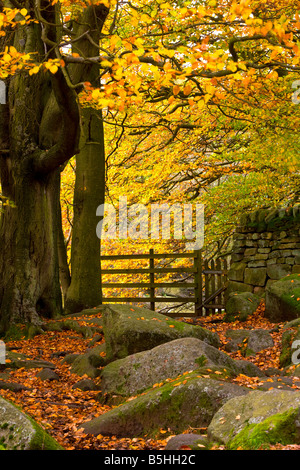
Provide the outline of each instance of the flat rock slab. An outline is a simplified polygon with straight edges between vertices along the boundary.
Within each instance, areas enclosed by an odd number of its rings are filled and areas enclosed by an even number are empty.
[[[13,382],[5,381],[0,380],[0,389],[5,390],[9,390],[13,392],[19,392],[25,390],[30,390],[29,388],[22,385],[18,383]]]
[[[11,403],[0,397],[0,441],[6,450],[63,450],[63,448],[48,434],[33,420]]]
[[[54,369],[57,367],[53,363],[46,361],[37,359],[33,359],[23,354],[11,351],[6,351],[6,367],[11,369],[22,368],[28,369],[35,368],[45,368]]]
[[[103,328],[106,345],[107,359],[112,360],[119,359],[138,352],[148,350],[154,347],[172,340],[185,337],[192,337],[197,338],[213,346],[218,347],[220,343],[218,335],[199,326],[195,326],[179,321],[144,308],[135,307],[127,305],[114,305],[105,308],[103,312]]]

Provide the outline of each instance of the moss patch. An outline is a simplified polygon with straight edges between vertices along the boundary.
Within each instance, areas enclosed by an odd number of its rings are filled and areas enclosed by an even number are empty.
[[[27,417],[31,423],[34,428],[36,432],[32,440],[31,439],[29,450],[64,450],[64,448],[53,438],[41,427],[31,418],[27,416]]]
[[[248,424],[228,445],[228,450],[235,450],[239,449],[248,450],[256,450],[260,448],[266,448],[270,445],[279,443],[285,445],[297,443],[299,438],[296,426],[296,420],[298,416],[298,409],[291,409],[291,410],[268,417],[263,422],[255,424]]]
[[[195,359],[195,363],[199,365],[199,367],[203,367],[207,363],[207,359],[205,355],[201,355],[200,357]]]
[[[197,427],[207,427],[217,410],[232,397],[242,395],[248,392],[242,387],[223,381],[203,377],[195,371],[194,373],[184,374],[172,381],[151,389],[134,399],[129,401],[82,425],[86,432],[90,434],[114,435],[120,437],[142,436],[146,434],[151,437],[157,437],[162,429],[170,433],[179,433],[185,430],[188,426]]]
[[[38,424],[32,418],[22,411],[20,407],[11,402],[0,397],[0,401],[2,422],[0,425],[0,445],[8,450],[64,450],[62,446],[53,438]]]
[[[4,339],[5,342],[12,341],[17,341],[25,338],[25,325],[19,324],[12,324],[7,331],[3,339]]]

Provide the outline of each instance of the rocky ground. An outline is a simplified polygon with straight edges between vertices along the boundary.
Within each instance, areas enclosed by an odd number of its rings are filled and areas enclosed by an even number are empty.
[[[145,436],[141,438],[118,438],[114,436],[107,437],[100,435],[94,436],[86,434],[79,425],[109,411],[113,407],[101,404],[97,399],[100,390],[81,390],[73,386],[81,380],[89,378],[72,373],[69,364],[62,360],[69,353],[81,354],[89,348],[93,339],[71,329],[61,331],[49,331],[35,336],[31,339],[20,339],[7,342],[7,349],[18,354],[25,354],[31,359],[47,361],[53,365],[49,368],[27,368],[25,363],[17,368],[8,369],[10,358],[0,372],[0,395],[21,407],[27,414],[31,416],[53,437],[67,450],[118,450],[160,450],[165,448],[170,437],[167,429],[161,429],[159,436],[155,439]],[[273,324],[264,318],[264,306],[260,305],[254,314],[248,317],[247,321],[225,323],[223,314],[196,319],[186,319],[181,321],[199,325],[218,334],[221,342],[221,350],[226,351],[228,340],[225,332],[230,329],[264,329],[270,331],[274,345],[247,358],[261,369],[268,372],[268,379],[264,389],[281,388],[295,390],[300,390],[300,382],[298,377],[292,375],[293,365],[288,380],[284,380],[279,371],[279,359],[281,348],[282,324]],[[231,379],[234,383],[253,389],[259,388],[262,384],[259,377],[251,377],[241,374]],[[92,327],[91,318],[79,317],[77,320],[81,326]],[[206,429],[187,427],[186,433],[205,433]],[[277,444],[273,449],[300,449],[299,445],[282,446]],[[240,351],[234,352],[226,352],[234,359],[244,359]],[[105,341],[99,332],[94,334],[98,346]],[[97,314],[93,317],[95,322],[101,318],[101,314]],[[45,377],[39,373],[46,370],[49,372]],[[16,390],[7,390],[5,384]],[[217,448],[222,450],[222,445]]]

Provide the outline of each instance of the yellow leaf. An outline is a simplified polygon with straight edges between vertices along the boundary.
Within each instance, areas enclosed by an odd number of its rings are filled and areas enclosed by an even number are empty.
[[[96,100],[100,98],[101,94],[100,90],[98,89],[94,89],[96,90],[93,90],[92,94],[92,98]]]
[[[112,65],[112,63],[107,60],[103,60],[102,62],[101,60],[101,66],[105,68],[111,67]]]
[[[239,63],[238,66],[239,64],[239,68],[245,71],[247,70],[247,68],[245,64],[243,63]]]
[[[55,74],[58,70],[58,66],[54,64],[55,65],[51,65],[51,67],[49,69],[52,74]]]
[[[14,57],[18,55],[18,53],[15,47],[13,46],[11,46],[10,49],[10,54],[13,58]]]
[[[233,62],[232,62],[228,64],[227,67],[227,68],[233,72],[235,72],[237,69],[237,67],[235,63]]]
[[[34,68],[29,71],[29,75],[31,75],[31,76],[38,73],[40,69],[39,66],[35,66]]]

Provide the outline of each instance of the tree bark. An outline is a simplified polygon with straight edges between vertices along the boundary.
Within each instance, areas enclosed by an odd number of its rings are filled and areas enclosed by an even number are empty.
[[[61,205],[59,200],[58,217],[59,217],[58,232],[58,249],[59,271],[59,276],[61,287],[63,299],[65,300],[67,292],[69,288],[71,281],[71,276],[68,261],[67,251],[67,247],[64,235],[62,224],[62,220]]]
[[[19,73],[10,78],[8,90],[8,103],[0,108],[2,131],[5,125],[6,133],[0,132],[0,138],[5,134],[7,151],[0,154],[0,172],[3,197],[11,202],[3,207],[0,223],[0,332],[6,332],[12,324],[21,323],[42,324],[41,316],[52,317],[62,312],[62,303],[59,279],[57,240],[59,217],[59,196],[60,166],[75,154],[78,147],[79,125],[79,113],[76,94],[68,87],[61,70],[54,75],[40,73],[31,77],[26,73]],[[55,133],[48,129],[49,146],[45,146],[40,124],[49,110],[47,105],[52,89],[59,109],[60,122],[56,122]],[[20,49],[20,37],[25,38],[25,46],[33,52],[43,50],[40,46],[41,30],[39,25],[33,24],[16,31],[14,45]],[[8,122],[4,123],[3,116],[8,116]],[[65,139],[67,129],[69,139]],[[0,148],[4,145],[1,141]]]
[[[105,159],[103,125],[100,112],[85,107],[82,111],[82,132],[86,139],[85,144],[76,158],[76,179],[73,206],[74,212],[71,251],[71,283],[67,293],[65,308],[66,313],[79,311],[85,308],[97,306],[101,303],[101,287],[100,242],[96,233],[97,220],[96,215],[97,206],[104,203],[105,181]]]
[[[97,219],[96,214],[97,207],[104,203],[105,193],[105,153],[103,124],[101,111],[85,107],[81,109],[82,127],[81,149],[76,158],[76,179],[73,206],[74,211],[71,252],[71,283],[67,293],[64,309],[65,313],[73,313],[88,307],[98,306],[102,299],[101,285],[100,242],[96,234]],[[76,32],[77,37],[84,37],[75,44],[79,51],[88,57],[98,56],[99,51],[95,45],[99,43],[102,27],[109,11],[102,5],[86,8],[81,19],[81,25]],[[100,87],[99,74],[99,67],[95,65],[75,65],[71,71],[73,83],[89,81],[95,87]],[[92,43],[83,34],[87,32],[88,27]]]

